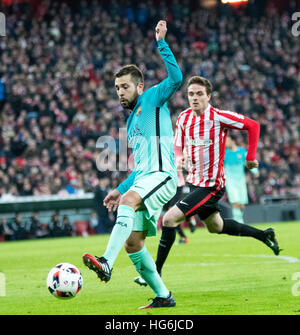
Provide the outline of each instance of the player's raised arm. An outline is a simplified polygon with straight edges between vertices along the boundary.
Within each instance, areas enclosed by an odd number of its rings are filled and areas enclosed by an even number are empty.
[[[134,169],[129,176],[117,187],[117,190],[122,194],[126,193],[132,185],[133,185],[136,174],[136,172]]]
[[[260,126],[258,122],[247,117],[241,114],[236,113],[227,111],[219,111],[218,114],[222,125],[229,128],[244,130],[248,130],[248,149],[246,159],[246,164],[249,169],[258,168],[258,162],[255,158],[259,138],[260,130]]]
[[[247,130],[248,132],[248,149],[246,159],[246,163],[248,168],[250,169],[257,168],[258,166],[258,161],[255,159],[256,153],[259,137],[260,131],[260,127],[259,123],[249,118],[245,117],[243,130]]]
[[[171,50],[165,40],[165,38],[167,31],[167,26],[166,21],[160,20],[155,29],[158,48],[161,55],[165,64],[168,75],[169,76],[158,85],[156,87],[158,103],[159,105],[163,105],[172,95],[176,91],[180,88],[183,78],[182,73]]]
[[[110,211],[114,211],[118,208],[120,200],[122,195],[127,192],[134,182],[134,179],[136,175],[136,171],[134,169],[129,176],[121,183],[120,183],[118,187],[110,192],[104,199],[103,202],[104,206]]]

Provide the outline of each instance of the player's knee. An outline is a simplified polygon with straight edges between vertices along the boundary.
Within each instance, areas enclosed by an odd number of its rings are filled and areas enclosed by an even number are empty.
[[[219,213],[217,212],[215,212],[206,219],[204,220],[205,226],[206,224],[207,230],[211,233],[213,233],[218,234],[222,232],[223,228],[223,221]]]
[[[143,248],[143,243],[139,242],[126,241],[124,245],[125,249],[127,253],[135,253],[139,251]]]
[[[185,217],[182,211],[176,206],[174,206],[166,212],[166,213],[163,217],[162,225],[168,227],[177,227],[180,222],[185,219]]]
[[[216,221],[208,221],[210,222],[205,222],[207,228],[209,232],[210,233],[219,234],[222,230],[223,226],[222,228],[222,222]]]
[[[170,216],[168,213],[166,213],[163,218],[162,223],[163,226],[170,227],[175,227],[179,224],[175,221],[177,220],[173,218],[171,214]]]
[[[209,225],[211,226],[207,226],[207,228],[209,232],[209,233],[218,234],[222,231],[221,230],[219,226],[220,225]]]
[[[127,192],[121,197],[120,201],[120,205],[126,205],[132,207],[135,211],[139,208],[141,204],[141,200],[139,196],[136,194],[132,192]]]

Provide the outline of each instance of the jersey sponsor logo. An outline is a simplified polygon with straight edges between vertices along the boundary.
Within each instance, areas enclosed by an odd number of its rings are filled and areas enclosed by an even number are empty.
[[[136,116],[138,117],[140,115],[141,111],[141,106],[137,109]]]
[[[210,139],[202,139],[199,138],[195,139],[188,139],[188,143],[189,145],[200,146],[209,146],[213,144],[212,140]]]
[[[129,135],[128,133],[128,141],[131,145],[133,139],[136,137],[142,137],[143,135],[142,131],[141,130],[138,126],[137,123],[134,128],[130,133]]]

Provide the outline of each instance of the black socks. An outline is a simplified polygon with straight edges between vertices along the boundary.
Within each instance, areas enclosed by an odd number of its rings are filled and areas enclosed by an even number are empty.
[[[263,242],[265,241],[265,236],[264,231],[256,228],[249,225],[239,223],[236,221],[232,219],[225,219],[224,218],[223,223],[224,221],[222,233],[221,231],[220,234],[225,234],[239,236],[247,236],[255,238]]]
[[[242,224],[232,219],[224,219],[223,230],[219,234],[225,234],[237,236],[247,236],[255,238],[265,243],[266,236],[263,230],[258,229],[249,225]],[[176,238],[176,227],[170,227],[162,226],[162,233],[159,244],[157,254],[156,265],[158,273],[161,275],[161,271],[164,264],[171,248]]]
[[[162,229],[162,233],[159,244],[157,254],[156,264],[158,273],[161,275],[161,270],[165,261],[174,242],[176,238],[176,228],[174,227],[169,227],[163,226]]]

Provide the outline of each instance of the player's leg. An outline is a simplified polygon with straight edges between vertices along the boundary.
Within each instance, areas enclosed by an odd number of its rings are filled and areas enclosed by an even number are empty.
[[[162,268],[166,260],[170,250],[174,242],[176,237],[176,233],[175,229],[180,223],[180,222],[193,215],[197,214],[197,210],[209,199],[215,190],[216,189],[210,188],[202,188],[191,185],[190,186],[191,193],[187,194],[184,198],[179,201],[164,215],[163,220],[162,234],[160,240],[158,249],[156,262],[158,271],[161,275]]]
[[[168,206],[164,206],[166,207],[165,213],[166,212],[172,207],[181,199],[183,198],[183,188],[182,186],[178,186],[177,189],[176,195],[168,202]],[[187,243],[186,241],[188,240],[180,224],[176,227],[176,232],[179,234],[180,238],[179,242],[182,243]]]
[[[143,209],[136,212],[136,218],[134,222],[134,227],[133,231],[148,231],[147,236],[155,236],[157,232],[157,222],[163,207],[169,200],[173,198],[176,192],[177,180],[174,178],[163,172],[159,172],[146,176],[144,180],[132,187],[132,189],[137,191],[143,199]],[[143,308],[164,307],[171,307],[176,305],[175,301],[169,291],[168,293],[168,297],[164,297],[168,291],[162,289],[164,286],[158,273],[157,272],[156,265],[145,247],[142,248],[142,249],[134,253],[130,253],[131,260],[138,266],[141,264],[140,275],[150,287],[152,287],[157,297],[148,305]],[[133,234],[127,242],[127,248],[135,236],[135,235]]]
[[[190,228],[190,232],[193,233],[195,232],[196,228],[196,221],[194,216],[190,216],[189,218],[186,218],[186,222],[187,222]]]
[[[204,220],[203,220],[205,225],[207,229],[210,233],[221,233],[223,228],[223,220],[218,211],[216,211],[213,213]]]
[[[248,202],[248,198],[246,182],[241,182],[238,180],[233,179],[235,180],[227,180],[226,183],[226,190],[229,202],[231,203],[232,207],[232,219],[240,223],[244,223],[244,210],[245,204],[249,203]]]
[[[266,230],[261,230],[249,225],[242,224],[232,219],[222,219],[219,213],[218,201],[220,200],[224,193],[225,189],[203,188],[199,188],[194,191],[198,198],[202,200],[191,209],[184,213],[189,216],[197,213],[202,220],[204,221],[208,229],[212,233],[218,233],[239,236],[247,236],[255,238],[261,241],[270,247],[277,256],[280,251],[277,240],[276,241],[274,229],[270,228]],[[190,199],[187,198],[185,202],[188,204]],[[183,209],[186,204],[182,204]]]
[[[246,223],[244,221],[244,216],[245,204],[239,204],[240,216],[241,214],[240,221],[238,222],[242,223]]]
[[[167,211],[163,217],[161,238],[160,239],[157,253],[156,264],[158,272],[161,276],[162,268],[168,256],[170,250],[175,241],[176,237],[176,228],[185,218],[184,213],[175,205]]]
[[[208,231],[212,233],[225,234],[236,236],[245,236],[252,237],[264,243],[272,249],[275,255],[278,255],[280,251],[278,243],[275,237],[275,231],[271,228],[265,230],[261,230],[254,227],[246,224],[242,224],[232,219],[222,219],[219,212],[217,210],[205,219],[202,219],[207,227]]]
[[[134,220],[135,212],[142,204],[142,200],[139,194],[134,191],[130,190],[121,197],[120,202],[117,213],[117,217],[115,225],[113,229],[105,252],[103,256],[106,258],[111,269],[113,264],[125,242],[131,234]]]
[[[137,271],[146,282],[152,289],[157,297],[163,298],[167,298],[169,295],[169,291],[164,284],[156,269],[156,266],[154,261],[147,249],[144,242],[148,231],[133,231],[128,239],[125,244],[125,248],[129,256]]]
[[[175,241],[176,237],[176,228],[185,218],[183,212],[175,205],[168,210],[163,217],[162,228],[162,232],[158,247],[156,261],[156,266],[158,274],[161,276],[162,269],[165,262],[168,256],[170,250]],[[147,286],[141,277],[138,277],[134,279],[136,283],[142,286]]]
[[[121,198],[117,213],[117,218],[109,239],[106,250],[102,257],[95,257],[88,254],[83,254],[83,260],[84,264],[97,273],[98,277],[106,282],[110,280],[111,272],[114,263],[121,249],[126,241],[129,237],[132,231],[135,214],[135,211],[140,207],[142,203],[142,199],[136,192],[129,190]]]
[[[234,220],[240,223],[244,223],[244,221],[243,212],[241,207],[243,206],[238,203],[232,203],[232,216],[233,220]]]
[[[160,209],[149,218],[148,216],[149,212],[146,208],[143,210],[137,211],[134,222],[133,231],[125,244],[125,248],[136,269],[140,275],[139,279],[145,281],[145,286],[150,285],[156,296],[150,304],[140,308],[174,307],[176,303],[172,295],[166,287],[157,271],[155,262],[145,246],[145,240],[146,236],[152,236],[156,235],[156,228],[157,220],[160,214]]]
[[[181,224],[179,224],[176,228],[176,230],[180,237],[179,242],[180,243],[188,243],[189,241],[183,230],[181,226]]]

